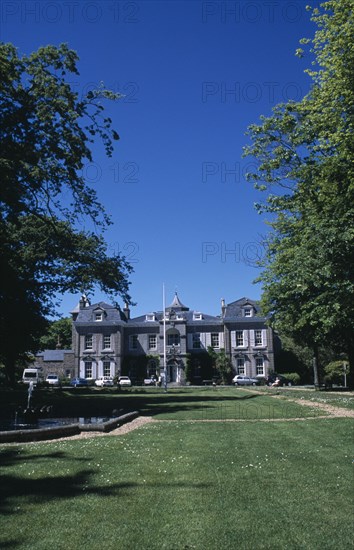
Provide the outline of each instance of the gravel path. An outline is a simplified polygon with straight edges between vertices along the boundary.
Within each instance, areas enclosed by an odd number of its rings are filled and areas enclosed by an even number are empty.
[[[287,397],[288,400],[300,405],[306,406],[310,406],[311,408],[315,408],[320,409],[326,412],[331,417],[343,417],[354,418],[354,410],[347,409],[334,406],[319,402],[302,399],[290,398]],[[280,397],[277,395],[270,396],[274,398]]]

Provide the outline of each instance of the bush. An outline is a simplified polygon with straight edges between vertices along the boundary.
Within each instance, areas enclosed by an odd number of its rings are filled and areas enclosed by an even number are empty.
[[[324,379],[325,383],[329,385],[334,384],[339,385],[343,385],[344,381],[344,366],[345,366],[347,376],[349,373],[348,361],[337,360],[330,363],[325,366],[324,370],[325,374]]]
[[[298,373],[294,372],[292,373],[283,373],[282,376],[288,380],[292,385],[296,385],[300,383],[300,376]]]

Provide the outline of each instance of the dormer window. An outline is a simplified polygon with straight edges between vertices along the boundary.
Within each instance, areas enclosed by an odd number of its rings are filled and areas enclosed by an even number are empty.
[[[155,321],[156,319],[155,314],[151,313],[152,314],[147,314],[146,317],[146,319],[144,320],[149,321]]]
[[[103,320],[103,312],[101,311],[99,311],[94,313],[94,317],[96,322],[99,322]]]
[[[202,314],[198,312],[194,312],[193,316],[193,320],[202,320]]]
[[[252,317],[253,313],[253,309],[250,307],[245,307],[244,310],[244,316],[247,317]]]

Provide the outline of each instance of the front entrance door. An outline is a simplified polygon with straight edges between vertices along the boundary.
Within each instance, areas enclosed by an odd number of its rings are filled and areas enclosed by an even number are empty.
[[[172,382],[177,382],[178,380],[178,365],[175,361],[171,361],[168,366],[170,368],[168,369],[169,375],[169,381]]]

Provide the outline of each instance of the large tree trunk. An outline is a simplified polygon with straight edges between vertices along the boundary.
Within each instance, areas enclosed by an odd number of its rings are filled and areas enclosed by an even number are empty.
[[[354,389],[354,346],[349,346],[348,351],[349,371],[347,378],[347,384],[350,389]]]
[[[314,381],[314,385],[315,389],[319,389],[320,384],[319,377],[319,358],[318,347],[314,345],[313,351],[314,355],[313,356],[313,369]]]

